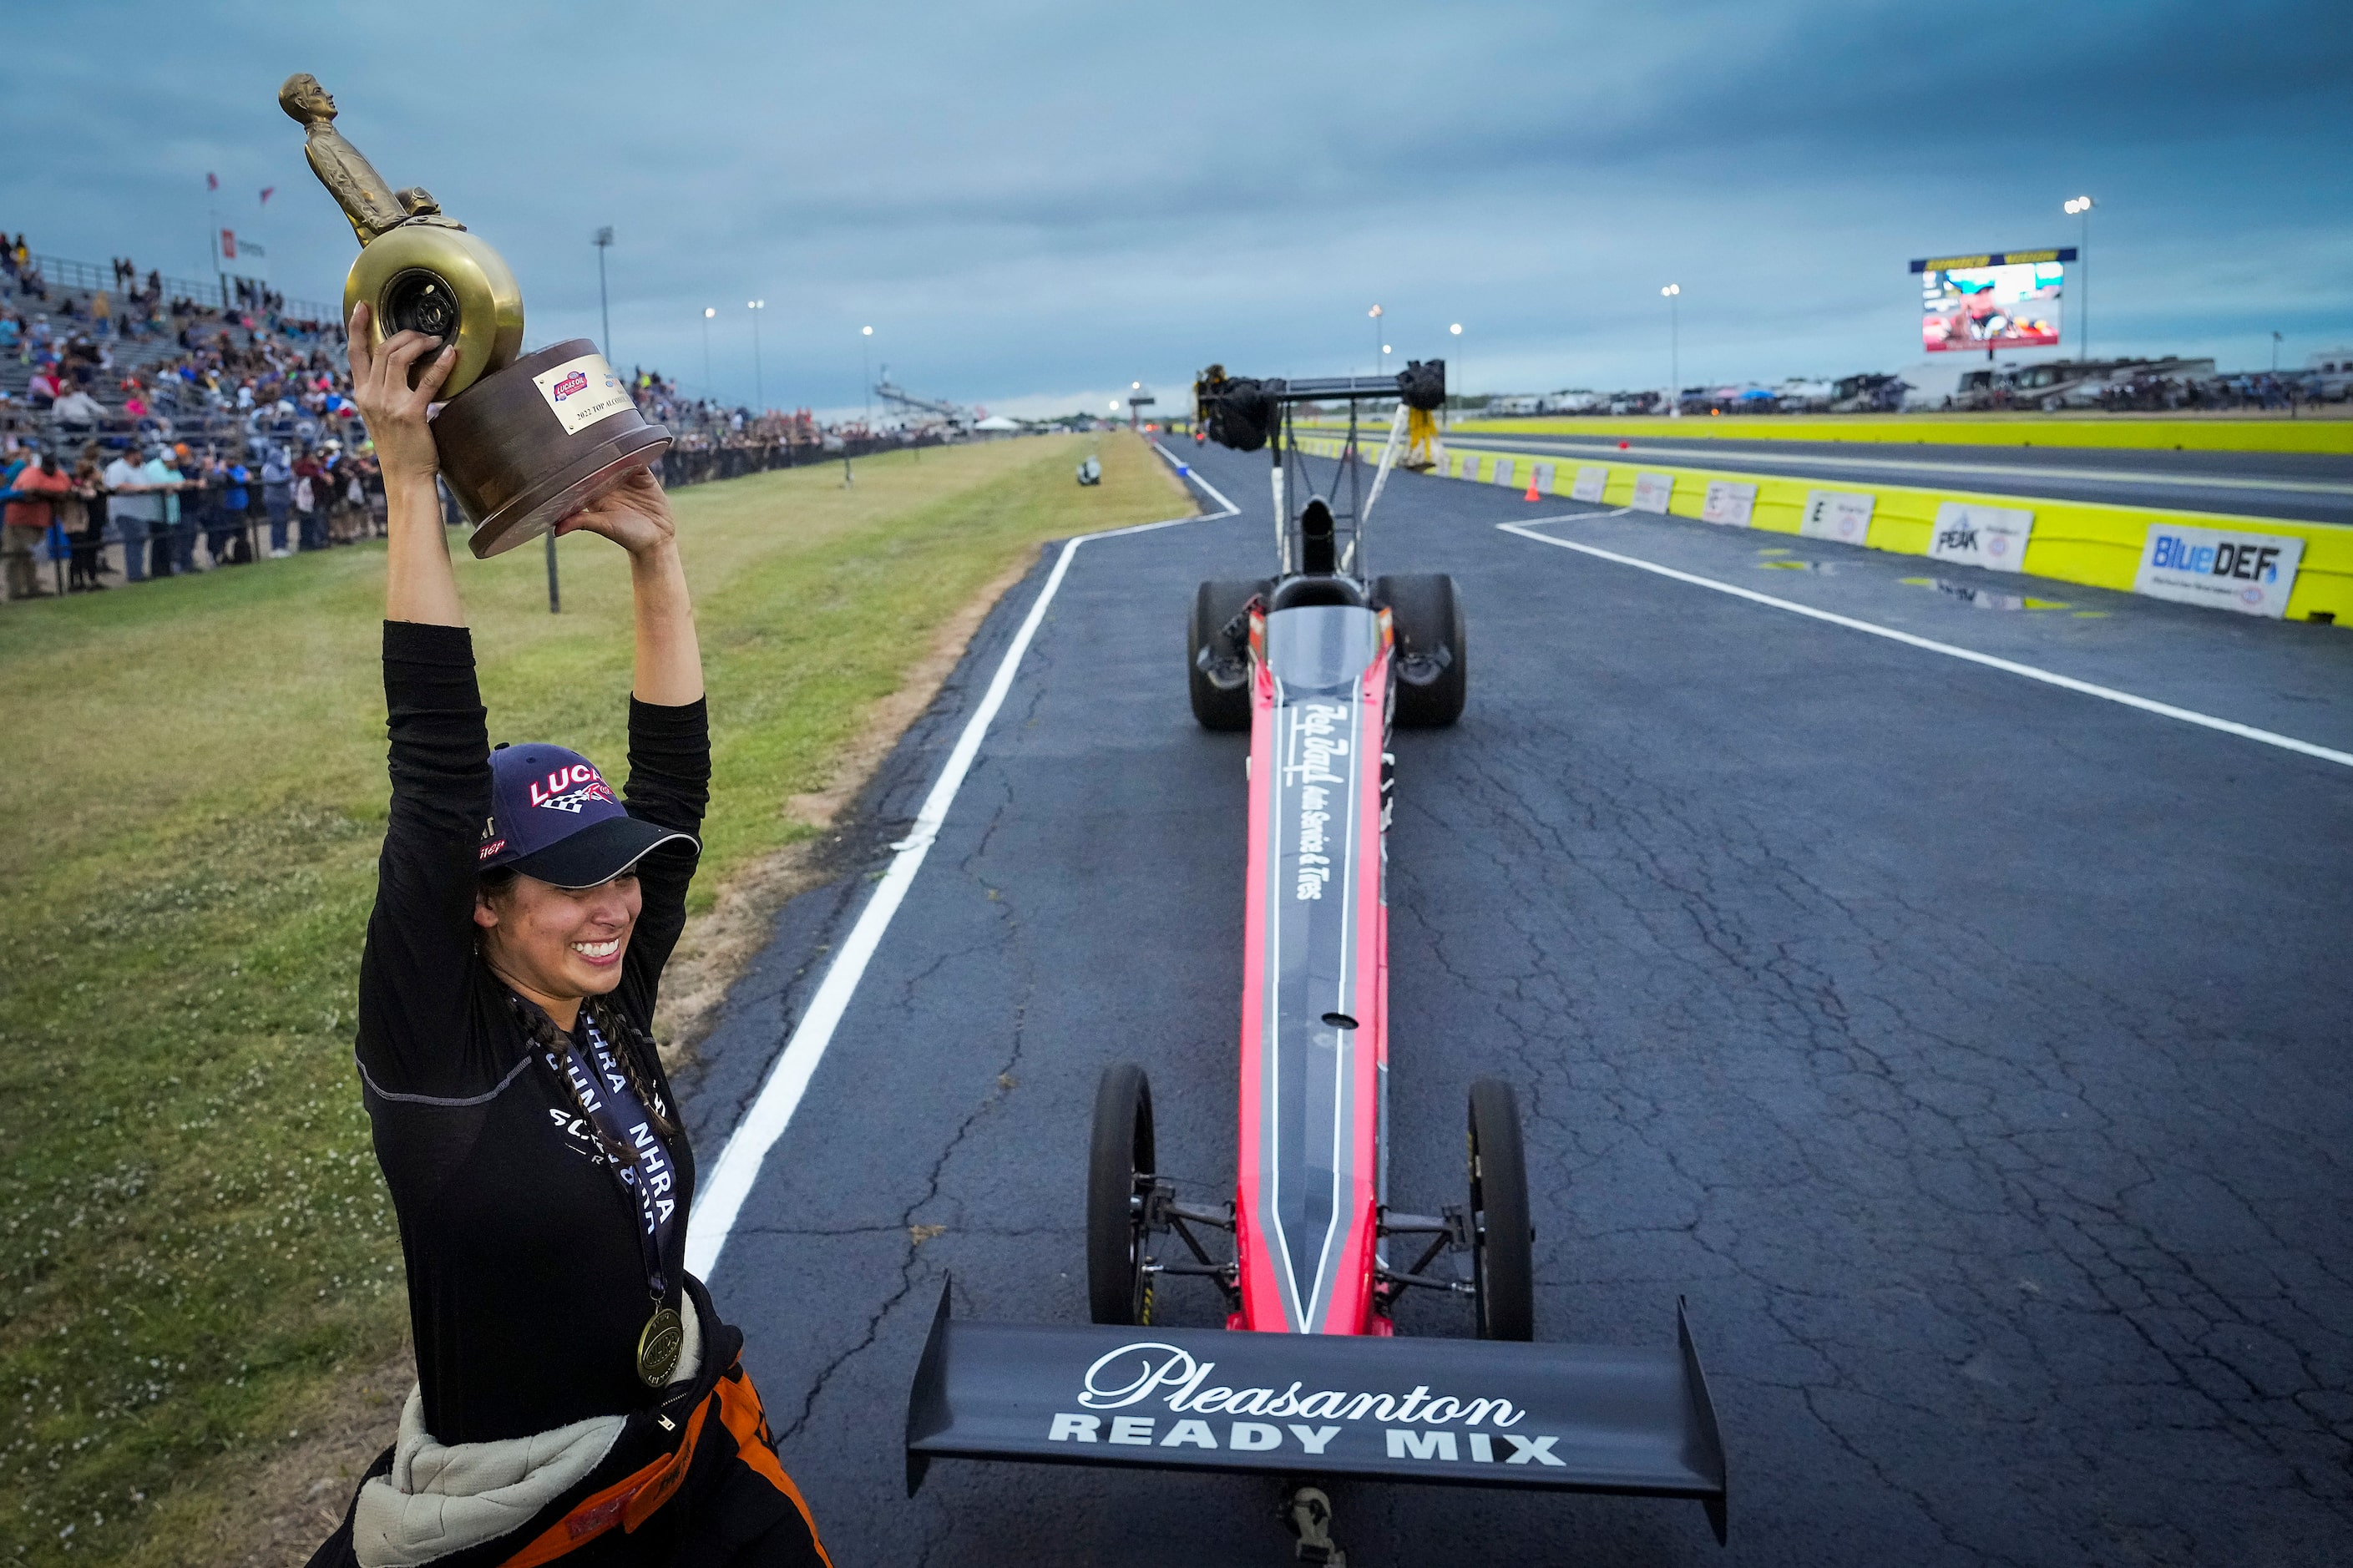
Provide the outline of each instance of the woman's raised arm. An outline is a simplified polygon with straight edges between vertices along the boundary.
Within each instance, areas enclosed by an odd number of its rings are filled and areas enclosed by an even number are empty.
[[[621,545],[630,555],[635,616],[635,667],[632,692],[641,702],[671,708],[692,703],[704,696],[699,646],[687,584],[677,547],[673,519],[666,494],[649,471],[639,468],[614,490],[558,527],[559,534],[578,530],[600,534]]]
[[[426,412],[457,361],[455,346],[443,347],[423,368],[412,388],[409,371],[436,341],[415,331],[402,331],[372,350],[368,303],[355,305],[348,329],[353,395],[377,451],[386,489],[388,549],[386,620],[457,626],[466,624],[448,550],[437,489],[438,456]]]

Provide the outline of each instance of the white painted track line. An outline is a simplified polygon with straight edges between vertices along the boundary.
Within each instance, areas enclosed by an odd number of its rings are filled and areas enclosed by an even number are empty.
[[[1588,520],[1588,513],[1498,523],[1498,529],[1540,543],[1566,549],[1813,619],[1884,638],[2144,711],[2353,768],[2353,753],[2155,700],[2015,661],[1944,643],[1873,623],[1791,602],[1753,590],[1602,548],[1533,531],[1538,524]]]
[[[907,837],[892,846],[894,857],[823,977],[806,1012],[701,1186],[691,1217],[685,1263],[690,1273],[709,1279],[768,1153],[786,1130],[869,965],[952,806],[1078,549],[1084,543],[1234,515],[1237,508],[1156,442],[1154,446],[1179,474],[1219,503],[1224,510],[1082,536],[1065,541],[1050,574],[1008,648],[919,812]]]

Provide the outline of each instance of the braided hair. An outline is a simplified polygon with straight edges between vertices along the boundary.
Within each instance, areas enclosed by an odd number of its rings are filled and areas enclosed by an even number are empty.
[[[666,1141],[678,1137],[680,1129],[646,1070],[639,1052],[650,1058],[655,1049],[653,1042],[632,1020],[600,996],[583,1000],[583,1009],[590,1023],[610,1047],[612,1055],[657,1132]],[[543,1008],[509,990],[509,1005],[535,1047],[535,1055],[554,1074],[581,1112],[584,1126],[606,1156],[633,1168],[638,1161],[636,1151],[610,1141],[598,1130],[578,1082],[560,1066],[571,1047]]]

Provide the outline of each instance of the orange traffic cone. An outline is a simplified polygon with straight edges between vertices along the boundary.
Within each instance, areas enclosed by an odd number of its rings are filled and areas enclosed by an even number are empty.
[[[1532,470],[1530,483],[1523,500],[1528,502],[1538,502],[1541,498],[1536,479]]]

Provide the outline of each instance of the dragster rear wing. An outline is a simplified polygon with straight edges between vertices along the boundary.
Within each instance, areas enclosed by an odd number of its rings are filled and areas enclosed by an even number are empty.
[[[1194,384],[1196,416],[1211,437],[1230,449],[1258,451],[1276,431],[1285,406],[1311,402],[1355,402],[1394,398],[1408,407],[1428,412],[1442,407],[1446,395],[1444,360],[1409,362],[1404,370],[1390,375],[1313,378],[1290,380],[1229,377],[1220,364],[1207,368]]]
[[[910,1396],[906,1441],[907,1489],[913,1496],[935,1457],[1367,1479],[1685,1498],[1702,1502],[1720,1543],[1726,1533],[1726,1465],[1714,1410],[1680,1301],[1676,1348],[1641,1349],[1442,1339],[1271,1333],[1140,1327],[1020,1325],[952,1321],[944,1288]]]

